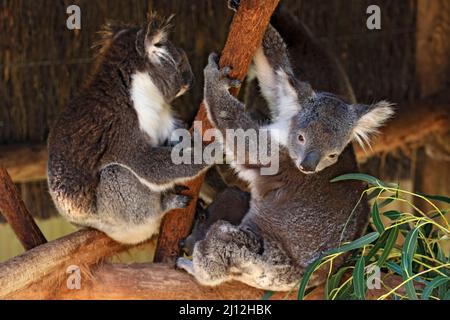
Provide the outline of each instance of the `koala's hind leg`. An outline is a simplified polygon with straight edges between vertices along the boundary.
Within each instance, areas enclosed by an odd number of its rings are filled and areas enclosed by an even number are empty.
[[[91,222],[91,226],[102,231],[115,240],[122,243],[133,244],[139,243],[148,239],[159,231],[160,222],[164,212],[164,205],[176,205],[176,198],[170,198],[168,202],[163,202],[161,193],[152,191],[135,177],[132,172],[118,165],[112,165],[104,168],[100,173],[100,180],[97,189],[97,207],[95,219]]]
[[[224,221],[219,221],[210,228],[205,239],[196,243],[194,249],[192,262],[184,258],[179,258],[177,262],[177,266],[185,270],[196,278],[199,283],[203,285],[214,286],[241,276],[242,273],[247,272],[247,268],[241,269],[243,265],[252,267],[258,264],[256,256],[260,248],[260,243],[234,225]]]

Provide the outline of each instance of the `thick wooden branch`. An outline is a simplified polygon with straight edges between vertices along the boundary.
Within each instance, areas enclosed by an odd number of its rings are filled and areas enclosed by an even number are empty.
[[[116,264],[103,264],[92,270],[90,275],[81,274],[81,290],[68,290],[66,283],[68,275],[61,269],[61,279],[55,288],[55,283],[45,281],[5,297],[7,299],[68,299],[109,300],[113,299],[142,300],[176,300],[191,299],[195,300],[252,299],[260,299],[265,292],[238,282],[226,283],[216,287],[207,287],[199,285],[194,278],[184,272],[174,269],[170,264],[136,264],[132,265]],[[285,297],[287,293],[279,293],[273,298],[280,299]],[[290,294],[290,298],[294,298],[294,294]]]
[[[35,282],[41,283],[47,275],[52,279],[49,283],[56,284],[58,280],[56,277],[60,277],[64,275],[68,266],[73,265],[88,267],[99,262],[106,257],[114,255],[130,248],[114,241],[101,232],[94,230],[82,230],[64,237],[39,246],[3,263],[0,264],[0,299],[12,293],[22,290]]]
[[[37,145],[16,145],[0,147],[0,163],[4,166],[15,183],[38,181],[45,180],[47,176],[46,172],[48,155],[46,146],[42,143]]]
[[[26,208],[14,184],[5,168],[0,164],[0,212],[5,218],[12,228],[21,243],[26,250],[28,250],[47,242],[44,236]]]
[[[28,300],[54,299],[61,300],[68,299],[75,300],[79,299],[86,300],[212,300],[259,300],[263,297],[264,291],[250,287],[242,283],[233,281],[214,287],[207,287],[199,285],[194,279],[186,273],[175,269],[168,264],[100,264],[88,273],[81,273],[80,282],[80,289],[68,289],[67,282],[69,275],[63,270],[58,271],[60,280],[56,283],[45,279],[35,284],[9,295],[0,296],[3,299],[19,299]],[[402,278],[398,276],[382,274],[382,281],[389,288],[394,288],[403,282]],[[324,300],[324,285],[316,288],[306,296],[306,300]],[[374,300],[389,291],[383,286],[379,289],[368,290],[366,299]],[[271,296],[270,300],[283,299],[296,299],[297,293],[295,289],[291,293],[285,292],[279,292]],[[405,288],[400,288],[398,292],[403,293]]]
[[[273,12],[278,4],[279,0],[246,0],[241,2],[239,9],[233,19],[225,46],[222,53],[220,61],[220,67],[227,66],[232,67],[232,77],[243,80],[247,73],[249,65],[256,51],[260,44]],[[188,183],[189,193],[193,198],[191,205],[186,210],[175,210],[167,214],[162,223],[160,235],[155,256],[155,262],[169,262],[173,263],[179,254],[179,241],[189,235],[195,213],[195,207],[198,196],[204,177],[201,176]],[[195,121],[202,121],[204,130],[211,127],[207,119],[203,103]],[[232,91],[233,95],[238,95],[238,89]]]

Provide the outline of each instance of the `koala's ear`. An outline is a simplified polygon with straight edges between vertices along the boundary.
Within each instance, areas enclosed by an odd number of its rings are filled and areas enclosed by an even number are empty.
[[[277,110],[272,110],[274,121],[285,120],[289,119],[297,113],[299,112],[303,101],[313,95],[313,91],[311,87],[308,83],[299,81],[291,74],[287,73],[283,70],[279,69],[277,72],[275,103]]]
[[[371,105],[359,105],[359,104],[351,106],[356,116],[356,122],[354,126],[353,131],[352,139],[354,139],[364,148],[364,144],[370,145],[370,135],[378,133],[378,128],[384,124],[387,120],[393,116],[394,112],[393,104],[386,101],[381,101]]]
[[[284,71],[280,69],[277,73],[278,82],[276,85],[278,93],[278,98],[282,100],[283,99],[288,99],[294,101],[298,101],[298,96],[294,86],[295,77],[289,75]]]
[[[170,29],[172,27],[171,22],[174,16],[175,15],[171,15],[167,20],[162,20],[158,17],[156,13],[150,13],[147,18],[148,22],[146,27],[139,31],[138,32],[136,40],[136,48],[140,55],[143,56],[147,55],[151,60],[158,60],[158,52],[163,50],[161,48],[161,43],[163,43],[167,40]]]

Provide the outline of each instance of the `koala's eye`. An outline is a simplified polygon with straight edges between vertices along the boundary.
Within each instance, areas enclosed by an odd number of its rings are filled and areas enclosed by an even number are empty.
[[[337,153],[332,153],[334,154],[330,154],[328,157],[331,159],[335,159],[337,157]]]
[[[199,220],[203,222],[204,221],[206,220],[206,215],[207,214],[203,213],[199,215]]]
[[[301,134],[299,134],[298,137],[298,141],[302,143],[306,142],[305,141],[305,139],[303,135]]]
[[[162,42],[158,42],[156,43],[152,46],[159,48],[163,47],[164,46]]]

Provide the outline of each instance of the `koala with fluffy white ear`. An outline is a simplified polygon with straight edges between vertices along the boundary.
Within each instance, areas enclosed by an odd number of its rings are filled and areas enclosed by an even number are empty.
[[[91,81],[79,96],[72,100],[60,116],[50,133],[48,141],[49,158],[48,163],[49,190],[59,212],[71,222],[79,226],[92,227],[102,231],[115,240],[127,244],[139,243],[158,233],[161,219],[166,212],[172,209],[186,207],[190,201],[190,197],[178,193],[183,189],[177,185],[200,174],[207,166],[202,164],[174,164],[171,157],[172,149],[167,143],[178,122],[170,103],[189,89],[193,82],[193,74],[185,52],[168,40],[169,20],[165,21],[152,14],[146,27],[108,27],[105,32],[96,71]]]
[[[277,291],[288,291],[298,283],[308,265],[327,251],[362,235],[368,223],[368,206],[364,201],[358,204],[364,185],[358,182],[329,183],[331,179],[339,175],[358,171],[349,141],[364,141],[393,113],[389,103],[383,102],[370,106],[350,105],[330,93],[315,92],[308,84],[298,80],[292,70],[284,41],[273,27],[269,26],[254,60],[254,66],[261,90],[272,112],[272,123],[263,126],[251,118],[245,111],[244,105],[229,93],[229,87],[239,85],[238,81],[228,78],[229,68],[219,69],[216,55],[212,54],[205,70],[204,96],[209,119],[225,136],[225,151],[236,159],[236,148],[227,148],[226,129],[265,130],[280,144],[279,169],[277,175],[263,175],[261,170],[262,164],[246,163],[232,163],[240,176],[249,182],[251,190],[251,201],[249,209],[239,227],[220,220],[211,227],[204,240],[197,242],[194,248],[192,261],[182,258],[178,258],[177,265],[193,275],[203,285],[215,285],[234,279],[261,289]],[[342,257],[333,262],[335,267],[343,261]],[[322,273],[314,282],[323,281]]]

